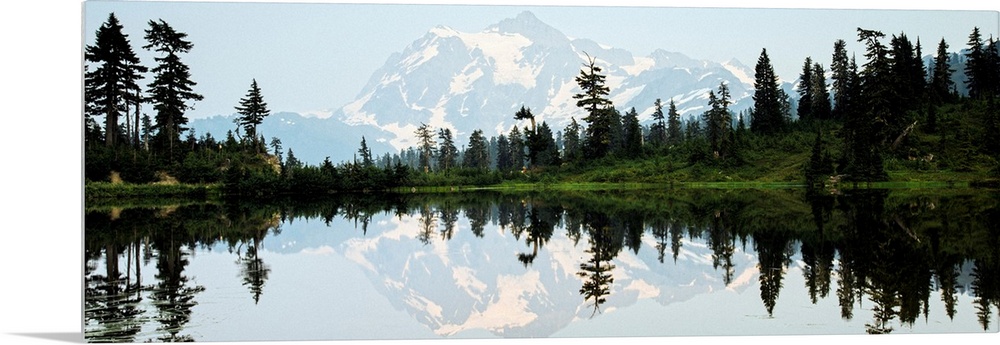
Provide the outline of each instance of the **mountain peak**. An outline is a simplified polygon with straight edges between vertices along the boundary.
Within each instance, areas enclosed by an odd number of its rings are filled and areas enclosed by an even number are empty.
[[[515,17],[505,19],[487,28],[486,31],[515,34],[520,34],[530,39],[535,43],[548,46],[564,44],[568,44],[569,40],[565,35],[558,30],[540,20],[531,11],[523,11]]]
[[[515,20],[523,22],[540,22],[536,16],[530,11],[526,10],[518,14],[515,18]]]
[[[384,66],[373,74],[357,99],[341,108],[331,117],[351,125],[371,127],[382,131],[380,136],[397,151],[416,145],[415,131],[419,124],[451,129],[457,138],[464,138],[477,129],[500,135],[518,124],[508,117],[523,105],[532,107],[538,119],[557,127],[567,125],[571,118],[581,118],[584,112],[572,97],[579,88],[575,80],[585,59],[583,51],[599,58],[602,66],[607,66],[607,85],[612,91],[609,97],[621,110],[636,107],[642,120],[652,114],[655,98],[674,98],[682,117],[695,116],[707,106],[703,97],[721,81],[729,83],[734,102],[731,110],[738,111],[745,108],[751,73],[736,63],[727,66],[706,60],[696,60],[676,52],[656,50],[648,57],[637,58],[625,49],[613,48],[585,38],[571,39],[526,10],[501,20],[479,32],[464,32],[445,26],[437,26],[402,51],[389,58]]]
[[[550,27],[540,20],[530,11],[523,11],[513,18],[509,18],[505,19],[491,27],[497,27],[501,28],[508,27],[535,28],[544,27]]]

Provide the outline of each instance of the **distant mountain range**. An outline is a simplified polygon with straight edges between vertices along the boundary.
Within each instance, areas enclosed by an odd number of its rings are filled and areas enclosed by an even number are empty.
[[[697,116],[707,108],[707,93],[723,83],[728,84],[733,102],[730,108],[735,114],[752,106],[754,70],[734,59],[722,63],[690,58],[680,53],[657,49],[648,56],[638,57],[625,50],[611,47],[584,38],[572,39],[538,19],[530,12],[523,12],[516,17],[503,20],[477,33],[462,32],[445,26],[434,27],[400,52],[390,55],[384,65],[374,72],[355,100],[334,111],[330,118],[307,117],[292,113],[271,114],[258,129],[267,138],[279,137],[285,148],[291,148],[299,159],[315,165],[327,157],[336,162],[352,160],[363,136],[374,154],[396,153],[415,144],[415,130],[423,123],[435,128],[451,128],[459,146],[466,144],[472,131],[480,128],[488,137],[510,132],[511,127],[527,125],[514,120],[513,115],[521,106],[529,107],[539,122],[545,121],[556,130],[563,130],[573,117],[579,122],[585,115],[571,96],[581,91],[574,79],[590,56],[603,70],[613,103],[622,112],[635,107],[643,124],[649,124],[654,102],[658,98],[666,105],[672,98],[683,117]],[[225,138],[226,132],[236,128],[230,115],[190,121],[199,134],[210,133],[219,140]],[[782,87],[794,98],[793,81],[782,81]],[[963,88],[960,66],[954,66],[958,87]]]

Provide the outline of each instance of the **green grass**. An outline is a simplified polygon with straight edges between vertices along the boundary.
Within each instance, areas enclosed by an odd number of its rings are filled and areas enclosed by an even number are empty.
[[[84,186],[84,197],[87,202],[95,201],[116,199],[143,198],[164,198],[173,197],[196,198],[204,198],[217,197],[221,195],[221,184],[160,184],[156,183],[146,184],[124,183],[94,182],[87,182]]]

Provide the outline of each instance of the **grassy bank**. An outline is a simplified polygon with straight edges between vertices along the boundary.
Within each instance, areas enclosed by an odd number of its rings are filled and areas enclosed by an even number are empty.
[[[124,199],[147,198],[193,198],[208,199],[222,197],[221,184],[192,184],[174,183],[170,184],[160,183],[137,184],[131,183],[87,182],[84,186],[84,195],[85,201],[90,202],[109,200],[120,201]]]

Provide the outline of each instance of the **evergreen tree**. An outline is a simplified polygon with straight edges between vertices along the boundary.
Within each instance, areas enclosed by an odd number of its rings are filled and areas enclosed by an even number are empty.
[[[681,129],[682,123],[681,125],[680,115],[672,98],[669,103],[668,110],[667,133],[667,142],[671,145],[677,145],[683,140],[683,134]]]
[[[890,123],[890,130],[895,133],[901,132],[910,120],[905,116],[908,111],[919,109],[919,103],[924,98],[925,74],[922,59],[904,33],[900,33],[898,36],[894,35],[890,42],[889,59],[891,65],[892,89],[892,108],[898,113],[894,117],[895,123]]]
[[[998,40],[991,38],[987,46],[987,50],[984,55],[985,59],[985,64],[984,71],[988,86],[987,90],[989,97],[997,97],[1000,93],[1000,46],[996,45]]]
[[[197,147],[197,143],[198,143],[194,128],[193,130],[192,128],[191,130],[189,130],[186,137],[185,138],[185,146],[189,149],[187,150],[194,151]]]
[[[588,57],[588,62],[575,79],[583,92],[572,97],[578,100],[576,105],[586,110],[588,115],[582,119],[587,122],[586,134],[588,139],[584,146],[585,156],[591,158],[599,158],[607,155],[612,139],[612,117],[611,101],[605,97],[609,96],[610,89],[604,85],[606,76],[600,74],[602,69],[595,64],[595,59]]]
[[[807,184],[811,186],[823,182],[822,179],[826,176],[828,176],[834,172],[832,160],[825,151],[823,142],[822,131],[817,131],[816,138],[811,152],[810,159],[805,172]]]
[[[865,111],[852,111],[848,113],[843,129],[845,136],[846,165],[844,171],[851,181],[881,181],[887,178],[883,165],[883,141],[886,136],[886,124],[891,122],[893,110],[889,101],[892,97],[891,92],[890,68],[887,49],[879,40],[885,35],[880,32],[858,28],[859,42],[864,42],[866,46],[866,57],[868,61],[859,75],[861,88],[861,94],[865,96],[859,103]]]
[[[846,42],[843,40],[837,40],[834,45],[834,51],[831,64],[832,80],[833,104],[831,113],[831,117],[839,120],[844,118],[844,114],[848,111],[850,99],[849,98],[850,90],[848,89],[851,82],[851,65],[846,52]]]
[[[510,160],[511,164],[510,168],[516,170],[520,170],[524,168],[525,154],[525,140],[517,126],[514,126],[508,136],[510,152]]]
[[[685,136],[685,140],[689,141],[693,139],[701,137],[703,135],[702,130],[700,124],[701,122],[697,120],[686,121],[686,127],[683,132]]]
[[[731,139],[730,132],[732,129],[732,117],[728,109],[730,102],[730,94],[728,88],[723,81],[719,86],[718,91],[719,95],[717,97],[714,92],[709,91],[709,103],[710,109],[703,114],[706,131],[706,137],[709,142],[709,147],[713,154],[718,158],[725,158],[730,149]]]
[[[458,150],[455,145],[451,130],[447,128],[439,129],[438,136],[440,140],[438,151],[438,168],[442,171],[446,171],[457,166]]]
[[[426,173],[430,171],[432,160],[435,154],[435,149],[436,143],[433,136],[432,131],[428,125],[422,123],[415,132],[419,146],[418,148],[419,152],[419,167]]]
[[[240,105],[235,107],[236,110],[239,115],[236,119],[238,124],[242,126],[248,138],[253,141],[250,144],[254,147],[258,147],[257,138],[257,126],[261,124],[264,118],[270,115],[270,111],[267,107],[267,103],[264,100],[259,87],[255,79],[253,79],[250,88],[247,93],[246,97],[240,99]]]
[[[154,129],[156,133],[154,140],[159,146],[169,148],[173,157],[173,145],[187,128],[183,127],[187,122],[184,112],[190,108],[186,101],[199,101],[204,98],[191,89],[197,84],[190,79],[189,67],[180,61],[178,53],[187,53],[193,48],[193,44],[185,39],[187,34],[175,31],[171,26],[162,20],[158,22],[150,20],[149,29],[145,30],[145,38],[148,44],[142,47],[164,55],[153,59],[159,64],[151,70],[155,75],[153,82],[148,84],[150,97],[156,112]]]
[[[832,109],[831,108],[830,97],[826,82],[825,72],[823,67],[820,63],[815,63],[812,70],[811,93],[811,113],[810,118],[817,120],[826,120],[831,118]]]
[[[94,64],[96,68],[92,71],[88,68],[85,74],[85,98],[86,104],[85,121],[90,120],[90,116],[105,116],[105,144],[110,147],[116,145],[116,140],[119,136],[119,116],[128,116],[128,104],[135,104],[137,108],[140,101],[138,81],[147,68],[140,65],[140,61],[131,47],[128,36],[122,32],[123,27],[112,12],[106,21],[97,31],[94,45],[85,47],[84,57],[86,62]]]
[[[141,138],[142,146],[144,150],[149,150],[149,142],[152,135],[152,120],[147,114],[143,114],[141,121]]]
[[[930,88],[931,95],[938,103],[950,100],[952,99],[951,93],[954,83],[952,80],[952,73],[955,71],[950,68],[949,60],[950,56],[947,50],[949,47],[944,38],[942,38],[938,46],[936,55],[934,61]]]
[[[813,64],[811,57],[806,57],[802,73],[798,81],[797,86],[799,96],[797,114],[800,121],[810,119],[812,112],[812,94]]]
[[[280,163],[282,162],[282,144],[281,140],[277,137],[272,137],[270,144],[274,153],[273,153]],[[207,134],[209,138],[211,138],[210,134]]]
[[[526,108],[523,104],[522,106],[515,114],[514,118],[517,120],[526,120],[524,119],[530,120],[531,124],[531,133],[534,133],[536,131],[535,116],[531,113],[530,108]]]
[[[488,145],[488,154],[490,158],[489,167],[491,169],[497,169],[498,165],[499,154],[498,145],[498,138],[494,136],[490,138]]]
[[[968,48],[968,53],[966,54],[967,62],[965,67],[966,83],[969,92],[969,96],[973,98],[979,98],[984,95],[984,88],[986,87],[987,75],[991,72],[985,69],[989,67],[985,57],[985,50],[983,46],[983,41],[978,27],[974,27],[973,32],[969,35]]]
[[[660,99],[658,97],[654,103],[654,110],[652,117],[653,122],[650,127],[649,142],[655,146],[663,146],[667,141],[667,134],[665,117],[663,111],[663,107]]]
[[[531,156],[529,158],[533,167],[539,167],[555,165],[559,165],[559,152],[550,127],[544,121],[539,125],[535,134],[529,135],[530,140],[529,144]]]
[[[620,155],[624,149],[625,132],[623,124],[623,116],[615,107],[608,107],[606,110],[611,130],[610,133],[610,144],[608,148],[611,153]]]
[[[286,165],[288,169],[289,170],[294,169],[301,168],[303,164],[294,154],[292,149],[288,148],[286,157],[287,155]]]
[[[526,119],[531,121],[531,128],[525,127],[524,130],[525,146],[527,150],[526,158],[530,165],[534,166],[539,163],[537,158],[541,150],[543,150],[545,144],[542,138],[538,136],[537,130],[534,117],[529,108],[527,108],[523,106],[515,113],[514,119],[519,120],[524,120]]]
[[[625,157],[633,158],[637,157],[641,154],[643,140],[642,129],[639,123],[638,116],[636,109],[634,107],[627,111],[622,120],[623,131],[624,133],[623,152]]]
[[[511,155],[511,151],[509,142],[507,138],[504,134],[500,134],[497,140],[497,170],[503,172],[509,171],[513,168],[514,164]]]
[[[571,118],[571,122],[565,129],[563,153],[563,160],[567,162],[574,162],[579,160],[582,156],[582,147],[580,137],[581,127],[575,120],[575,118]]]
[[[367,144],[364,136],[363,135],[358,153],[361,157],[361,165],[366,168],[374,166],[374,162],[373,160],[371,151]]]
[[[751,132],[765,134],[778,132],[782,130],[784,126],[784,117],[782,113],[780,94],[781,89],[778,83],[778,79],[774,72],[765,48],[763,49],[755,69],[754,96],[753,94],[754,106],[750,126]]]
[[[477,129],[471,135],[469,141],[469,147],[463,158],[463,165],[467,168],[483,170],[484,171],[489,169],[490,159],[488,149],[488,144],[482,131]]]

